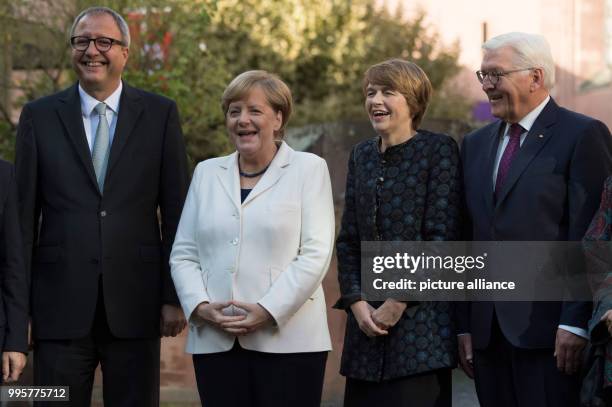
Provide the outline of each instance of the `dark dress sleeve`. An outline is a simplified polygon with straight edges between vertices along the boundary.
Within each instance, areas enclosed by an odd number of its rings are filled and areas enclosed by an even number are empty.
[[[612,309],[612,254],[610,250],[610,242],[612,223],[612,177],[608,177],[605,183],[600,205],[585,235],[583,242],[589,279],[594,295],[595,308],[589,324],[589,332],[594,343],[605,341],[610,337],[605,323],[600,323],[600,319],[608,310]]]
[[[358,301],[362,298],[361,287],[361,277],[360,238],[357,224],[355,186],[355,149],[353,149],[350,156],[348,164],[348,169],[345,193],[345,204],[342,218],[340,231],[337,240],[336,245],[338,264],[338,275],[341,297],[333,307],[347,310],[354,302]]]
[[[460,163],[458,147],[456,143],[450,136],[438,135],[432,149],[430,163],[430,170],[428,179],[424,221],[422,233],[424,241],[438,241],[459,240],[461,231],[461,192],[462,188]]]

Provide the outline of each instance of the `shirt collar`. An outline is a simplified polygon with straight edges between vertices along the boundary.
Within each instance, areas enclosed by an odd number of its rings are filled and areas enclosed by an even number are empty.
[[[78,89],[79,93],[81,102],[81,109],[84,116],[89,116],[92,112],[96,105],[100,103],[99,101],[87,93],[82,87],[79,82]],[[119,85],[115,91],[105,100],[103,101],[113,112],[118,113],[120,97],[122,89],[122,81],[120,81]]]
[[[543,110],[550,99],[550,95],[546,95],[548,96],[535,108],[525,116],[518,122],[524,130],[525,132],[529,132],[531,128],[540,114]],[[507,122],[505,134],[507,134],[508,130],[511,124]]]

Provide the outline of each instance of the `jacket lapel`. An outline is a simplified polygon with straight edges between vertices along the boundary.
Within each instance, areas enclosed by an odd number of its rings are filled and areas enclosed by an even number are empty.
[[[523,144],[519,150],[510,167],[502,188],[498,197],[497,208],[501,204],[527,167],[534,158],[551,137],[552,133],[550,126],[555,123],[558,107],[552,98],[540,114],[529,131]]]
[[[98,186],[92,161],[91,153],[87,141],[83,124],[80,98],[78,92],[78,84],[76,84],[66,90],[62,96],[60,96],[57,110],[60,118],[66,129],[67,134],[73,145],[95,189],[98,190]]]
[[[291,157],[294,151],[284,142],[282,142],[276,155],[270,164],[270,166],[242,204],[244,206],[277,183],[280,178],[285,174],[285,169],[290,163]]]
[[[239,176],[237,162],[238,153],[235,152],[222,160],[216,173],[224,191],[237,210],[240,210],[240,200],[241,202]]]
[[[107,171],[106,179],[109,179],[113,168],[116,164],[123,149],[132,131],[142,112],[143,108],[140,102],[141,98],[137,91],[123,82],[123,88],[119,105],[119,112],[113,140],[110,151],[109,160]]]

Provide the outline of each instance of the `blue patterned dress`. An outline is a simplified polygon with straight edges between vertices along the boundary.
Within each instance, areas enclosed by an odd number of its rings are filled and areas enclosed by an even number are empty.
[[[583,241],[585,251],[590,283],[594,293],[594,312],[589,324],[589,330],[591,341],[589,349],[589,356],[588,371],[584,380],[581,398],[583,406],[604,406],[612,400],[612,339],[607,329],[606,324],[600,321],[603,315],[612,308],[612,241],[612,177],[608,177],[605,182],[600,206],[589,227]]]
[[[337,244],[338,269],[341,297],[335,306],[348,312],[340,373],[350,378],[373,382],[386,381],[455,366],[457,346],[450,305],[446,302],[423,303],[408,308],[395,326],[389,329],[388,335],[371,338],[361,332],[349,306],[362,298],[360,245],[361,241],[435,241],[460,239],[461,207],[461,179],[459,155],[456,142],[448,136],[419,130],[416,135],[404,143],[387,148],[384,153],[380,153],[378,137],[356,144],[350,155],[345,196],[345,206]],[[371,302],[375,308],[383,304]]]

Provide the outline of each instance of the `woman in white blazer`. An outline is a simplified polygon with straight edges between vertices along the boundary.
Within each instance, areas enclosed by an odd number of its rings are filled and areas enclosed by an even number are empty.
[[[326,357],[331,345],[321,282],[329,266],[334,236],[334,213],[329,174],[325,161],[316,155],[294,151],[281,139],[292,108],[291,92],[277,76],[264,71],[248,71],[235,78],[223,93],[222,103],[228,133],[237,151],[228,156],[203,161],[196,167],[180,221],[170,259],[173,280],[182,306],[190,322],[187,349],[192,354],[200,398],[207,407],[224,406],[320,406]]]

